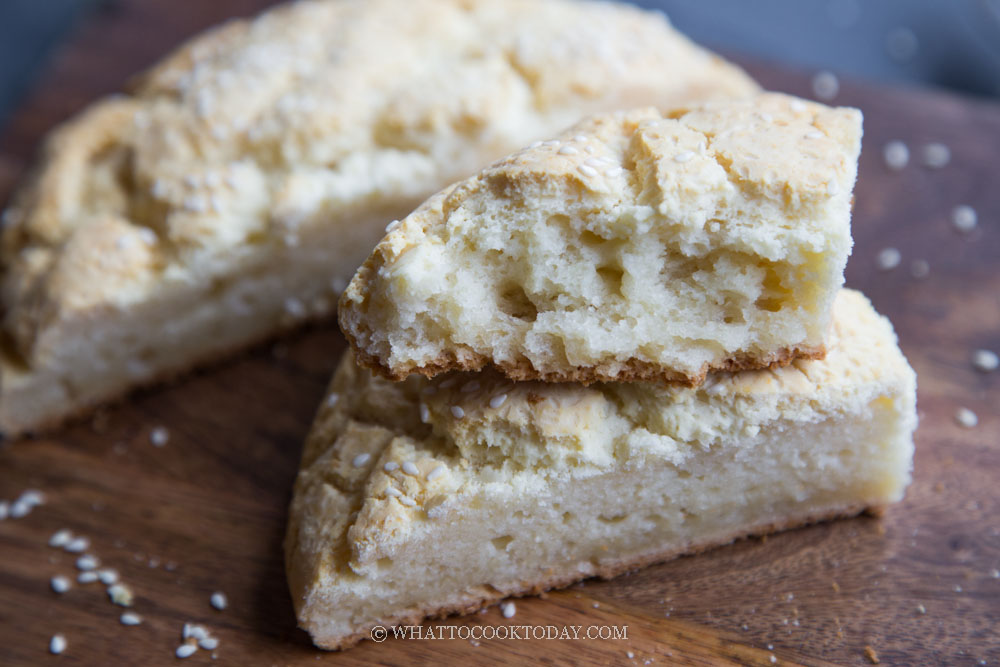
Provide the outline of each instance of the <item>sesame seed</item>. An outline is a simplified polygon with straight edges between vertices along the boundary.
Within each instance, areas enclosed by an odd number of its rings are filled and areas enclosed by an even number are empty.
[[[399,498],[402,494],[399,490],[392,486],[387,486],[384,492],[387,496]]]
[[[921,614],[926,614],[926,609],[924,605],[922,604],[918,604],[917,607],[917,611]]]
[[[527,147],[530,149],[535,149],[543,145],[543,142],[539,141],[535,141]]]
[[[29,503],[26,503],[19,499],[9,506],[8,514],[12,518],[18,519],[28,515],[31,511],[32,507]]]
[[[99,563],[98,559],[91,555],[87,554],[78,558],[76,562],[76,567],[81,570],[86,571],[97,569]]]
[[[982,372],[991,372],[1000,367],[1000,357],[993,351],[985,349],[979,349],[974,352],[972,356],[972,365],[978,370]]]
[[[99,577],[97,573],[93,571],[85,571],[80,573],[77,577],[78,583],[85,584],[97,582]]]
[[[679,163],[685,163],[689,161],[694,158],[694,152],[687,150],[689,151],[683,151],[679,153],[674,156],[674,160]]]
[[[448,389],[455,384],[458,380],[458,376],[452,376],[439,383],[439,389]]]
[[[768,123],[773,122],[774,119],[773,116],[769,113],[764,112],[760,114],[760,117],[763,121]]]
[[[577,149],[571,146],[563,146],[558,150],[558,154],[563,155],[575,155],[579,153]]]
[[[193,638],[197,640],[207,637],[208,633],[202,626],[189,623],[185,623],[182,632],[183,639]]]
[[[950,150],[945,144],[935,142],[927,144],[923,147],[923,164],[928,167],[933,168],[941,168],[947,165],[950,160]]]
[[[67,642],[64,636],[60,634],[57,634],[51,637],[49,647],[50,652],[57,655],[63,653],[67,647]]]
[[[331,393],[326,400],[326,404],[328,407],[332,407],[336,405],[340,399],[340,395],[336,393]]]
[[[299,245],[299,241],[298,237],[295,233],[289,232],[284,235],[283,240],[286,246],[291,247],[296,247]]]
[[[390,233],[400,225],[400,220],[392,220],[385,228],[385,232]]]
[[[511,618],[515,616],[516,612],[516,604],[512,601],[507,601],[501,604],[501,609],[502,615],[506,618]]]
[[[806,105],[802,101],[797,99],[794,99],[790,102],[789,107],[791,111],[796,113],[800,113],[806,110]]]
[[[604,166],[604,159],[592,158],[585,159],[584,164],[596,168]]]
[[[479,389],[481,385],[478,381],[472,380],[463,386],[460,391],[463,393],[470,393],[475,391]]]
[[[496,409],[502,406],[505,402],[507,398],[507,394],[505,393],[492,397],[489,403],[490,408]]]
[[[130,588],[120,583],[116,583],[108,587],[107,591],[110,598],[113,603],[122,606],[128,607],[132,605],[133,599],[133,594]]]
[[[64,547],[65,551],[73,553],[81,553],[91,546],[89,539],[85,537],[76,537],[67,542]]]
[[[834,196],[839,192],[839,188],[836,182],[831,180],[827,184],[826,191],[829,196]]]
[[[825,70],[817,73],[812,80],[812,89],[814,94],[818,99],[825,100],[832,100],[839,93],[839,81],[834,73]]]
[[[966,428],[974,428],[978,423],[978,417],[972,410],[962,407],[957,410],[955,414],[955,419],[958,424]]]
[[[887,143],[883,148],[883,158],[888,168],[895,171],[902,170],[908,164],[909,158],[909,150],[906,144],[901,141],[895,140]]]
[[[60,594],[67,592],[71,586],[70,580],[64,576],[53,576],[50,581],[50,585],[53,591]]]
[[[394,461],[389,461],[384,464],[383,469],[386,473],[392,472],[399,469],[399,464]]]
[[[141,624],[142,620],[140,616],[133,612],[125,612],[121,614],[120,619],[121,624],[129,626],[135,626]]]
[[[447,472],[447,467],[443,465],[439,465],[436,467],[427,474],[426,478],[428,482],[432,481],[443,475]]]
[[[357,468],[366,465],[371,458],[371,455],[366,452],[365,453],[361,453],[354,457],[352,461],[352,466]]]
[[[185,644],[178,646],[175,652],[176,657],[182,659],[187,658],[193,655],[197,650],[197,646],[193,644]]]
[[[911,29],[904,27],[897,27],[888,32],[885,39],[885,47],[887,55],[893,60],[900,63],[908,62],[914,58],[918,50],[918,41],[916,35]]]
[[[402,465],[402,469],[404,473],[410,475],[415,476],[419,474],[419,470],[415,463],[411,461],[405,461]]]
[[[422,423],[427,424],[431,423],[431,416],[430,411],[428,407],[425,403],[420,403],[419,408],[420,419]]]
[[[583,135],[577,134],[579,135],[574,135],[573,140],[579,142],[583,142],[587,141],[587,137]]]
[[[967,205],[959,205],[952,210],[951,219],[952,223],[956,230],[963,233],[969,233],[977,226],[977,213],[973,208]]]
[[[586,165],[579,165],[577,168],[579,172],[586,176],[593,177],[599,173],[595,169]]]
[[[23,492],[17,501],[25,504],[31,507],[38,506],[44,504],[45,498],[42,492],[30,489]]]
[[[116,570],[110,569],[103,569],[96,572],[100,582],[106,585],[111,585],[118,582],[119,576]]]
[[[914,278],[921,279],[926,277],[929,275],[930,269],[929,263],[925,260],[921,259],[916,259],[911,264],[911,274]]]
[[[890,247],[882,250],[877,257],[877,265],[880,270],[887,271],[894,269],[900,264],[901,258],[901,254],[898,249]]]
[[[810,139],[819,139],[824,137],[825,135],[821,132],[817,130],[811,130],[805,134],[805,138]]]
[[[331,290],[336,293],[341,293],[346,289],[347,285],[347,281],[341,277],[337,276],[331,279],[330,284]]]
[[[549,140],[542,143],[543,146],[556,146],[562,143],[558,140]]]
[[[416,505],[416,502],[412,499],[406,496],[400,496],[398,500],[402,504],[408,507],[412,507]]]
[[[285,299],[284,308],[287,314],[288,314],[294,318],[300,318],[305,316],[306,312],[305,306],[300,300],[293,297]]]
[[[198,644],[202,649],[211,651],[216,649],[219,644],[219,639],[212,637],[206,637],[199,640]]]
[[[162,426],[157,426],[150,431],[150,443],[157,447],[162,447],[166,445],[169,440],[169,432],[167,428]]]
[[[141,241],[147,245],[155,245],[159,239],[153,230],[142,226],[137,232]]]
[[[777,662],[777,660],[776,656],[772,654],[773,655],[770,655],[769,659],[772,664]]]
[[[211,606],[218,610],[223,610],[227,608],[228,604],[227,596],[222,591],[216,591],[211,595],[210,600]]]
[[[462,407],[457,405],[450,406],[450,411],[454,418],[458,419],[462,419],[465,415],[465,411]]]
[[[623,168],[619,167],[615,167],[608,169],[604,174],[609,177],[615,177],[619,175],[623,172]]]

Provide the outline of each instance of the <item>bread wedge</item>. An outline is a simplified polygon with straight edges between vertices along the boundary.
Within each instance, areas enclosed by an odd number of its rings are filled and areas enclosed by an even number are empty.
[[[611,577],[633,568],[756,534],[884,506],[900,499],[910,479],[915,415],[915,376],[897,346],[891,326],[859,292],[844,290],[838,296],[825,360],[800,360],[780,369],[713,374],[699,389],[641,384],[512,383],[495,372],[449,374],[430,381],[417,374],[400,383],[388,382],[344,358],[308,438],[291,506],[286,545],[286,568],[299,623],[320,647],[344,648],[368,636],[372,627],[419,623],[423,618],[473,610],[504,597],[541,591],[592,576]]]
[[[340,321],[362,364],[392,378],[493,367],[513,380],[701,382],[707,371],[760,368],[821,355],[830,312],[851,247],[850,212],[861,137],[861,113],[768,93],[754,98],[660,111],[649,109],[596,116],[547,141],[522,150],[432,197],[385,236],[355,277],[340,302]]]
[[[249,20],[234,21],[189,42],[141,78],[130,94],[103,99],[58,130],[48,141],[34,179],[23,188],[3,217],[0,346],[0,429],[10,435],[52,424],[141,384],[153,382],[331,312],[338,295],[394,217],[402,217],[433,192],[537,138],[551,135],[593,111],[753,93],[758,87],[742,71],[686,40],[660,15],[612,3],[520,0],[328,0],[291,3]]]

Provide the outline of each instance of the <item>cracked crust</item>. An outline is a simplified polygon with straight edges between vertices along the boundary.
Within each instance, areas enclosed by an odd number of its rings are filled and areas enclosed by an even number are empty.
[[[866,513],[874,517],[881,517],[885,511],[885,505],[869,506],[861,504],[845,506],[822,512],[773,520],[719,537],[617,561],[603,566],[595,574],[586,576],[572,575],[552,578],[536,581],[523,581],[514,585],[510,591],[468,598],[450,605],[425,607],[371,624],[346,637],[326,640],[321,636],[313,636],[314,643],[321,648],[329,650],[342,650],[350,648],[366,639],[370,639],[372,630],[378,626],[390,628],[402,625],[414,625],[455,614],[470,614],[508,598],[536,595],[592,578],[611,579],[631,571],[668,561],[683,556],[693,555],[743,539],[758,537],[834,519],[851,517]]]

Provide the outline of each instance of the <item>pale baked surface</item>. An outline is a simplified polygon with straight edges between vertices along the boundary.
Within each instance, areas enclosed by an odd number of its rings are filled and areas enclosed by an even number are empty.
[[[548,136],[593,111],[752,93],[758,88],[743,72],[685,39],[662,16],[621,5],[550,0],[408,0],[404,11],[393,0],[329,1],[288,4],[248,21],[234,21],[189,42],[145,75],[130,94],[102,100],[56,131],[47,143],[35,176],[4,215],[0,384],[0,427],[10,435],[51,422],[112,396],[273,334],[282,326],[324,314],[394,217],[402,217],[431,193],[539,137]]]
[[[385,236],[340,299],[340,323],[362,363],[391,378],[493,367],[515,380],[700,382],[709,370],[734,370],[784,364],[798,357],[821,357],[833,299],[843,283],[843,271],[851,248],[850,211],[861,138],[861,113],[855,109],[833,108],[768,92],[759,96],[663,111],[648,109],[593,116],[556,137],[518,152],[432,197]]]
[[[738,537],[882,506],[900,499],[910,478],[915,414],[915,376],[898,348],[890,323],[858,292],[843,290],[837,297],[825,360],[798,360],[781,369],[712,374],[699,389],[645,384],[512,383],[495,372],[455,373],[431,380],[416,375],[396,384],[370,374],[345,355],[308,437],[290,511],[285,557],[289,583],[300,624],[322,648],[344,648],[367,636],[372,626],[415,623],[428,616],[472,609],[503,597],[537,591],[594,575],[611,576],[633,567],[726,542]]]

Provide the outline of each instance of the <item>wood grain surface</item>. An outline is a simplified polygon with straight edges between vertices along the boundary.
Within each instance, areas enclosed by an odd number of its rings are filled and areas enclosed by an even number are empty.
[[[865,111],[865,136],[854,221],[855,250],[848,269],[848,285],[862,289],[895,324],[904,350],[918,373],[920,414],[914,481],[905,499],[880,519],[864,518],[828,523],[736,544],[604,582],[594,581],[544,597],[518,600],[516,617],[505,620],[495,607],[469,617],[454,617],[428,625],[494,628],[516,625],[627,626],[627,640],[391,640],[334,654],[315,650],[295,624],[284,578],[281,546],[286,508],[303,437],[344,342],[333,324],[308,330],[172,384],[142,392],[90,419],[33,440],[6,443],[0,451],[0,499],[13,500],[28,487],[44,492],[47,501],[23,518],[0,520],[0,664],[172,664],[184,622],[203,623],[219,640],[217,664],[420,663],[774,664],[868,664],[876,655],[883,664],[1000,664],[1000,415],[1000,374],[974,371],[969,358],[978,347],[1000,351],[1000,106],[937,93],[843,82],[836,103],[860,106]],[[21,177],[43,133],[100,94],[110,93],[181,40],[228,16],[250,14],[266,3],[255,0],[116,2],[80,28],[0,137],[0,197]],[[101,584],[76,584],[62,596],[49,589],[51,576],[76,576],[73,555],[46,545],[51,534],[65,528],[91,539],[91,550],[133,589],[141,626],[125,627]],[[809,76],[770,67],[747,65],[766,86],[808,96]],[[881,148],[890,138],[907,141],[915,158],[898,174],[885,168]],[[950,164],[936,171],[919,165],[920,147],[931,141],[944,142],[953,152]],[[980,226],[963,236],[950,226],[950,210],[963,202],[977,208]],[[903,264],[891,271],[878,271],[875,257],[886,246],[900,249]],[[978,413],[979,426],[962,429],[953,416],[963,405]],[[48,654],[49,637],[63,633],[69,646],[59,657]],[[162,425],[170,431],[165,447],[151,445],[150,430]],[[225,591],[230,605],[220,612],[208,604],[212,591]],[[928,261],[930,272],[923,280],[911,275],[912,260]],[[210,652],[201,650],[187,662],[212,663]]]

